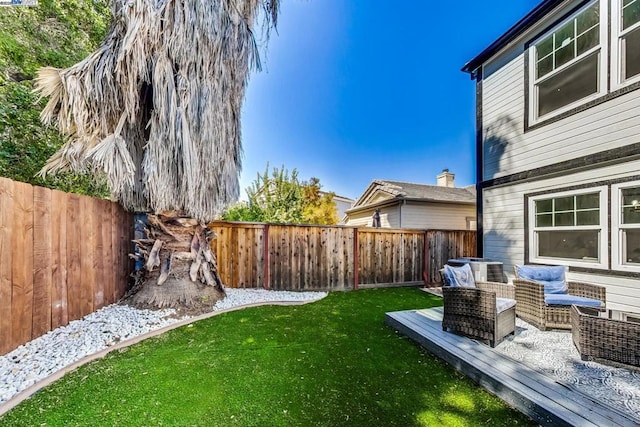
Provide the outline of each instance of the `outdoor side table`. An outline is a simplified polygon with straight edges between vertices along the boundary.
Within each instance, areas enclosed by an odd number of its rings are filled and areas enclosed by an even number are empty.
[[[610,319],[599,315],[602,311],[592,308],[573,305],[570,312],[573,342],[581,356],[582,360],[593,360],[603,363],[611,362],[638,367],[640,366],[640,324],[624,321]]]

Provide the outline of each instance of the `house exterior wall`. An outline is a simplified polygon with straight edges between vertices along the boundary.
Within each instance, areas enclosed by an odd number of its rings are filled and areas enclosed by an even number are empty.
[[[575,159],[577,149],[582,156],[640,142],[640,124],[637,111],[640,106],[638,91],[633,91],[577,113],[564,119],[525,131],[526,87],[525,72],[525,42],[532,39],[554,22],[553,18],[527,34],[512,48],[485,65],[482,83],[483,179],[487,180],[542,167],[550,164]],[[575,6],[574,2],[558,11],[558,16]]]
[[[575,159],[577,150],[583,156],[640,142],[640,122],[637,117],[640,106],[640,97],[636,90],[578,113],[573,116],[525,132],[524,127],[525,108],[524,83],[524,58],[518,57],[507,64],[504,69],[493,74],[483,81],[482,101],[483,121],[483,179],[487,180],[542,167],[555,163]]]
[[[640,151],[629,148],[640,143],[640,90],[632,86],[629,91],[616,93],[569,114],[538,124],[529,125],[528,108],[528,56],[526,44],[546,31],[580,3],[575,1],[565,3],[512,43],[498,55],[483,65],[477,100],[481,119],[480,147],[482,155],[481,178],[482,251],[479,255],[504,262],[505,272],[513,278],[513,265],[532,262],[531,227],[531,210],[526,198],[536,194],[571,191],[577,188],[603,188],[608,199],[605,203],[605,231],[601,237],[606,245],[604,265],[597,268],[570,267],[569,279],[607,286],[607,308],[625,312],[640,313],[640,273],[626,273],[612,264],[618,231],[612,223],[617,208],[611,200],[617,182],[640,181]],[[616,158],[607,154],[615,151],[623,153]]]
[[[370,200],[366,201],[366,204],[373,204],[385,201],[390,199],[394,197],[393,196],[387,193],[383,193],[378,191],[373,195],[372,196]]]
[[[592,170],[580,172],[524,183],[494,187],[483,191],[484,221],[484,251],[483,256],[503,262],[505,273],[513,279],[514,273],[513,265],[526,263],[525,254],[527,237],[525,195],[543,191],[550,191],[583,186],[599,186],[604,182],[635,178],[639,179],[640,161],[635,160]],[[609,309],[640,313],[640,279],[633,277],[623,277],[610,274],[609,270],[582,272],[570,268],[569,280],[600,284],[607,286],[607,304]]]
[[[553,123],[546,124],[535,129],[525,131],[525,83],[524,52],[482,81],[483,161],[483,179],[487,180],[542,167],[552,164],[575,159],[577,150],[583,156],[640,142],[640,97],[637,91],[633,91]]]
[[[334,197],[334,202],[336,206],[338,218],[342,221],[345,216],[345,211],[351,208],[353,203],[353,201],[348,201],[342,198],[338,199],[339,198]]]
[[[380,208],[380,220],[382,228],[400,228],[400,218],[397,205],[388,206]],[[371,227],[373,221],[372,216],[376,208],[372,208],[348,214],[345,225],[359,227]]]
[[[476,214],[476,209],[475,205],[452,204],[437,203],[423,204],[415,204],[407,203],[401,207],[402,217],[402,228],[457,230],[465,230],[470,229],[468,218],[475,218]]]

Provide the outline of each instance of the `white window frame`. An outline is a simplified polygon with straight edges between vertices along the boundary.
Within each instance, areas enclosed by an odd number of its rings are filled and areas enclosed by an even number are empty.
[[[608,244],[608,186],[597,186],[576,190],[553,193],[530,197],[528,201],[529,222],[528,226],[529,240],[529,258],[532,263],[563,265],[607,270],[609,265]],[[599,215],[599,226],[578,226],[556,227],[536,227],[536,219],[535,202],[540,200],[585,194],[589,193],[599,193],[600,208]],[[599,262],[577,260],[568,258],[562,258],[542,257],[538,256],[538,243],[537,232],[542,231],[564,231],[587,230],[599,229]]]
[[[622,190],[631,187],[640,187],[640,181],[633,181],[612,185],[611,189],[612,193],[611,198],[612,213],[611,216],[612,230],[611,237],[612,243],[611,247],[612,251],[612,269],[615,270],[633,272],[640,272],[640,265],[629,265],[624,263],[624,242],[623,233],[625,229],[640,229],[640,224],[632,224],[624,225],[622,219]]]
[[[607,85],[608,39],[608,4],[607,0],[594,0],[585,5],[566,19],[561,22],[539,37],[537,41],[529,46],[529,83],[528,87],[529,95],[529,124],[535,124],[556,116],[600,97],[607,93]],[[539,79],[536,76],[536,45],[541,41],[595,3],[599,3],[600,23],[599,29],[600,33],[599,44],[580,55],[569,62],[556,69]],[[542,116],[538,116],[538,88],[537,84],[555,75],[573,65],[577,62],[598,51],[600,52],[598,83],[599,90],[595,93],[579,100],[566,105]]]
[[[610,54],[611,60],[612,90],[616,90],[640,81],[640,74],[624,81],[622,78],[623,67],[621,61],[623,57],[622,52],[622,37],[628,33],[640,27],[640,21],[626,30],[622,30],[622,12],[623,0],[611,0],[611,9],[612,13],[611,22],[611,43]]]

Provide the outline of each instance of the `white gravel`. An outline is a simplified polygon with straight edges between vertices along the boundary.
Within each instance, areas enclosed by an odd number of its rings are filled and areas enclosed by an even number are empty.
[[[80,319],[71,322],[21,346],[0,358],[0,405],[9,400],[18,393],[59,370],[85,357],[123,341],[177,322],[184,319],[176,318],[174,310],[142,310],[124,305],[112,304]],[[212,312],[244,305],[268,302],[299,302],[320,299],[327,295],[326,292],[297,292],[226,288],[227,297],[214,305]]]

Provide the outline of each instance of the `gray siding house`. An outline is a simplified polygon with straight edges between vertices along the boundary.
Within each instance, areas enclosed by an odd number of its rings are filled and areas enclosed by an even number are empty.
[[[337,217],[341,220],[340,224],[344,224],[345,215],[346,211],[352,207],[355,201],[355,200],[351,199],[347,197],[336,195],[334,194],[333,200],[336,206],[337,210]]]
[[[606,285],[608,306],[625,319],[627,313],[640,313],[640,90],[640,4],[639,0],[605,0],[573,1],[545,0],[462,68],[476,81],[477,128],[476,139],[478,165],[477,188],[479,242],[478,255],[505,262],[505,272],[513,272],[512,265],[527,263],[567,265],[572,280]]]
[[[385,228],[463,230],[476,230],[476,198],[474,186],[455,188],[455,175],[445,169],[437,178],[437,185],[418,184],[385,180],[374,180],[357,200],[353,207],[346,211],[345,224],[352,226],[372,226],[374,211],[379,208],[381,227]]]

